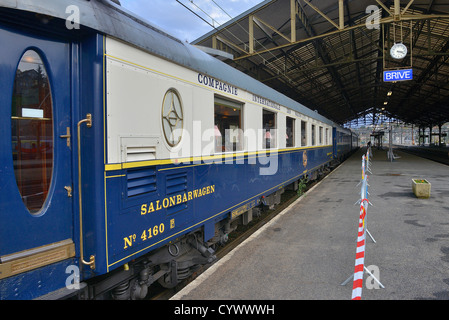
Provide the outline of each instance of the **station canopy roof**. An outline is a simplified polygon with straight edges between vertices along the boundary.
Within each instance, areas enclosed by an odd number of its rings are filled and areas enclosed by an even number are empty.
[[[382,116],[424,126],[442,124],[449,121],[449,0],[267,0],[191,43],[206,48],[227,63],[340,124],[376,124]],[[413,81],[384,82],[383,75],[384,70],[413,69]],[[406,57],[399,60],[392,58],[389,51],[394,44],[401,42],[408,48]]]

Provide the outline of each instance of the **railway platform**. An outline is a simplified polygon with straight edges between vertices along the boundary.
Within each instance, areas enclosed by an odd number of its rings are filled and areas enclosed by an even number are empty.
[[[245,299],[253,300],[292,299],[351,300],[352,280],[344,287],[340,284],[354,272],[359,206],[355,204],[360,198],[361,157],[366,150],[360,149],[322,181],[183,289],[173,296],[172,300]],[[365,266],[377,268],[379,279],[386,288],[381,288],[365,273],[363,284],[362,300],[449,299],[449,170],[448,166],[396,150],[395,154],[401,157],[392,162],[388,161],[386,151],[374,150],[369,179],[369,199],[372,204],[367,211],[367,226],[376,243],[367,236],[365,254]],[[431,184],[431,197],[427,199],[417,199],[412,192],[412,178],[427,179]]]

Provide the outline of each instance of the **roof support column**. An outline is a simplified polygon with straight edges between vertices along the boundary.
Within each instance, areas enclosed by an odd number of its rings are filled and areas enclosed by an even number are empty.
[[[296,0],[290,0],[290,15],[291,33],[291,42],[296,42],[296,19],[297,5]]]
[[[422,128],[422,136],[421,134],[422,139],[420,145],[420,146],[425,144],[425,126],[420,127]]]
[[[341,30],[344,29],[344,0],[339,0],[339,27]]]
[[[254,22],[253,15],[250,15],[249,18],[249,27],[248,31],[249,35],[249,52],[250,54],[254,53]]]
[[[418,129],[418,146],[422,145],[421,144],[421,127],[419,124]]]
[[[401,15],[400,0],[394,0],[394,20],[396,21],[400,21],[401,18],[400,17]]]

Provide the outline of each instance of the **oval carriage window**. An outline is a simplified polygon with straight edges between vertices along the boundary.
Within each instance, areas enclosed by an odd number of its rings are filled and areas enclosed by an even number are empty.
[[[164,97],[162,109],[162,122],[163,132],[166,140],[170,147],[174,147],[179,144],[181,140],[183,131],[183,107],[178,92],[174,89],[169,89],[166,93]]]
[[[46,70],[41,58],[36,51],[29,50],[24,53],[15,75],[11,112],[12,134],[12,149],[15,177],[23,201],[30,213],[36,213],[41,209],[47,197],[52,176],[53,162],[53,125],[51,92]]]

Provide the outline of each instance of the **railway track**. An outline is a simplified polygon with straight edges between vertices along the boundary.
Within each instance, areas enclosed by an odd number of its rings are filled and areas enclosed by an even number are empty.
[[[449,165],[449,149],[447,148],[436,148],[414,147],[405,147],[399,146],[398,148],[402,151],[408,153],[440,163],[447,165]]]

